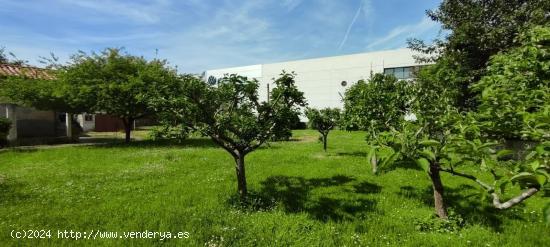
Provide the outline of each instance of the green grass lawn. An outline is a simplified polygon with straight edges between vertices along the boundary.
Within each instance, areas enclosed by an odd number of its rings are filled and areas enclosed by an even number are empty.
[[[519,206],[507,211],[491,210],[488,200],[483,202],[474,183],[443,174],[448,203],[464,218],[466,225],[455,233],[422,232],[416,229],[416,221],[429,217],[433,212],[430,182],[426,174],[413,167],[402,166],[377,176],[372,175],[366,160],[364,133],[335,131],[329,135],[329,151],[324,153],[314,131],[298,131],[294,133],[298,141],[273,143],[248,155],[246,161],[247,177],[253,205],[245,209],[236,206],[236,182],[233,159],[223,150],[206,139],[190,139],[180,146],[144,141],[126,145],[74,147],[29,151],[12,151],[0,153],[0,246],[22,245],[66,246],[83,245],[131,246],[142,245],[195,246],[470,246],[550,246],[550,227],[542,223],[541,210],[546,199],[538,195]],[[189,232],[188,239],[79,239],[57,239],[57,230],[89,231],[152,231]],[[51,229],[52,239],[11,239],[11,230]]]

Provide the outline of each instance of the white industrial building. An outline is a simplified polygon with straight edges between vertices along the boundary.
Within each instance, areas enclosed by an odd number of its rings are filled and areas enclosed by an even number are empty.
[[[412,77],[414,68],[422,65],[413,58],[414,52],[408,48],[392,50],[319,58],[264,64],[209,70],[205,72],[205,77],[210,83],[214,83],[225,75],[236,74],[257,79],[260,84],[259,96],[261,100],[266,100],[269,88],[274,88],[273,79],[278,77],[283,70],[290,72],[294,71],[297,75],[296,80],[297,87],[304,93],[310,107],[319,108],[332,107],[343,108],[342,97],[346,89],[361,79],[368,80],[371,74],[378,73],[394,74],[399,79],[408,79]]]

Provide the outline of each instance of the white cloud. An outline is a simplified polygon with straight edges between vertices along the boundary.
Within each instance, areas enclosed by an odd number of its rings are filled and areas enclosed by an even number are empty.
[[[338,47],[338,50],[341,50],[343,46],[346,42],[350,33],[351,30],[355,24],[355,23],[361,12],[361,11],[365,11],[365,15],[367,12],[367,11],[371,11],[371,8],[364,8],[364,6],[371,6],[370,1],[366,0],[362,0],[360,4],[356,11],[356,12],[350,24],[349,24],[344,36]]]
[[[98,50],[108,47],[125,47],[130,54],[153,57],[158,47],[160,58],[165,58],[185,72],[200,72],[207,69],[263,63],[340,54],[340,49],[348,51],[361,51],[365,44],[356,38],[359,34],[371,39],[367,49],[378,49],[401,44],[406,36],[431,30],[435,24],[426,19],[416,24],[400,26],[381,36],[372,38],[372,28],[375,18],[371,0],[362,0],[359,6],[346,1],[322,0],[311,1],[295,0],[273,0],[251,1],[225,0],[213,4],[207,1],[197,0],[176,1],[170,0],[151,0],[129,1],[107,0],[53,0],[49,5],[39,0],[29,0],[28,4],[15,1],[0,0],[0,5],[5,6],[0,12],[15,16],[18,12],[25,11],[40,18],[29,20],[18,25],[4,25],[0,45],[33,63],[39,55],[47,55],[51,51],[64,58],[80,49],[85,51]],[[53,24],[28,23],[40,21],[53,18]]]
[[[169,11],[170,1],[166,0],[152,0],[145,3],[138,3],[134,1],[125,2],[113,0],[57,0],[64,4],[76,6],[82,8],[87,9],[111,16],[122,17],[138,22],[145,23],[155,23],[159,22],[163,12]]]
[[[249,2],[236,7],[230,6],[218,10],[208,21],[199,24],[191,29],[188,33],[197,34],[204,38],[214,39],[223,38],[223,42],[243,42],[253,40],[265,39],[270,25],[269,21],[261,17],[255,16],[254,13],[259,9],[263,7],[263,5],[253,2]]]
[[[399,45],[403,45],[405,40],[410,37],[419,36],[429,31],[439,28],[439,25],[427,17],[424,17],[422,20],[415,24],[405,25],[399,26],[391,30],[385,35],[381,37],[377,38],[373,40],[367,44],[367,50],[378,49],[395,48],[391,46]]]
[[[282,4],[286,9],[287,11],[291,11],[293,10],[300,5],[303,1],[304,0],[283,0],[282,3]]]

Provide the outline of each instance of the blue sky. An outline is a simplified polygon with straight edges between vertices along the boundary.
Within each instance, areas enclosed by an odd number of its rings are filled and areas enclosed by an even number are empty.
[[[407,38],[414,37],[430,40],[439,35],[440,26],[425,17],[425,10],[436,8],[440,0],[261,0],[256,1],[232,0],[137,0],[131,1],[111,0],[0,0],[0,46],[35,65],[39,56],[47,56],[51,51],[64,60],[79,50],[87,52],[101,50],[107,47],[123,47],[131,54],[144,56],[148,58],[155,57],[158,48],[158,58],[166,58],[182,72],[201,72],[208,69],[364,52],[405,47]]]

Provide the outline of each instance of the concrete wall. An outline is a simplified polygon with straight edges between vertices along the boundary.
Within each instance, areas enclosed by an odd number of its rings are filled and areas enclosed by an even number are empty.
[[[385,68],[390,68],[416,66],[421,65],[414,60],[413,56],[415,53],[408,49],[392,50],[348,55],[322,58],[300,60],[277,63],[256,65],[213,70],[206,71],[206,78],[212,76],[218,78],[222,77],[226,74],[238,74],[252,78],[258,79],[260,83],[259,95],[261,100],[267,100],[267,85],[269,84],[271,89],[274,87],[273,78],[277,78],[282,71],[293,72],[297,72],[296,83],[299,89],[304,92],[310,107],[320,108],[329,107],[343,108],[343,104],[341,99],[346,89],[361,79],[368,79],[372,73],[383,73]],[[342,81],[346,81],[347,85],[342,87]]]
[[[57,114],[52,111],[40,111],[33,108],[19,106],[12,104],[0,104],[0,116],[9,118],[12,122],[12,129],[8,138],[11,142],[23,138],[31,138],[54,137],[59,136],[57,130],[61,123],[57,118]]]
[[[43,137],[56,137],[56,114],[51,111],[39,111],[32,108],[16,106],[17,126],[17,134],[18,138]]]

